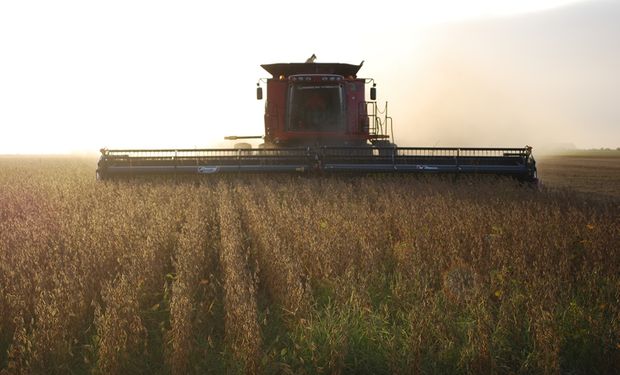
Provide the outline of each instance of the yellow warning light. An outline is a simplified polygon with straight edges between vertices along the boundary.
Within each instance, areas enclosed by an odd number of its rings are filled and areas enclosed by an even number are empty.
[[[284,80],[285,79],[285,75],[280,75],[279,78],[280,80]]]

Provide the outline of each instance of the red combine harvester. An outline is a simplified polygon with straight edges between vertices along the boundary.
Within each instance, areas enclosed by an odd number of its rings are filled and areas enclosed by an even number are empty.
[[[261,65],[273,78],[259,80],[256,99],[263,99],[263,89],[259,82],[266,82],[267,96],[264,116],[265,136],[230,136],[225,139],[234,140],[261,138],[265,141],[256,149],[244,142],[227,149],[160,149],[142,150],[128,149],[118,150],[102,149],[97,171],[98,180],[124,176],[163,174],[271,173],[278,172],[303,173],[421,173],[490,174],[511,176],[523,181],[536,181],[536,165],[530,147],[511,148],[397,147],[394,142],[391,119],[387,113],[387,102],[381,112],[376,100],[376,86],[373,79],[358,78],[357,74],[363,64],[321,63],[308,62],[304,63],[285,63]],[[366,101],[366,86],[370,84],[370,100]]]

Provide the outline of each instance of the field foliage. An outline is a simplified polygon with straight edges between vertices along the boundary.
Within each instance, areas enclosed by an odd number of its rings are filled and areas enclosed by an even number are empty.
[[[222,179],[95,182],[93,159],[0,159],[0,368],[6,373],[374,373],[613,373],[620,370],[620,211],[618,200],[585,198],[566,190],[533,189],[509,180],[398,177],[323,178],[230,176]]]

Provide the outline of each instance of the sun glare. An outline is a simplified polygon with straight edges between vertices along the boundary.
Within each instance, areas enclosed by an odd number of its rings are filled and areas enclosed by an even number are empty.
[[[249,5],[240,13],[238,4],[191,2],[175,5],[142,1],[112,1],[96,4],[73,1],[23,3],[3,1],[0,5],[0,50],[4,51],[0,64],[0,121],[4,133],[0,140],[0,153],[70,152],[76,150],[97,150],[101,147],[203,147],[224,146],[224,135],[260,134],[263,130],[262,115],[264,103],[255,101],[253,87],[258,79],[268,75],[258,65],[266,63],[302,61],[315,52],[319,62],[367,62],[362,74],[391,84],[400,82],[403,68],[413,75],[420,57],[433,52],[425,42],[434,31],[427,27],[438,24],[532,12],[576,2],[572,0],[472,1],[424,1],[348,2],[318,1],[311,5],[274,0]],[[389,94],[403,95],[399,88],[383,88],[386,99],[392,100]]]

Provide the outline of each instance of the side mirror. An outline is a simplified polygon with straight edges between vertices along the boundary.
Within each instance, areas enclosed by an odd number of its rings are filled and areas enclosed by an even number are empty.
[[[373,83],[373,87],[370,88],[370,99],[372,100],[376,100],[376,88],[374,84]]]
[[[258,86],[258,83],[257,85],[256,94],[257,100],[262,100],[263,98],[263,92],[262,87]]]

